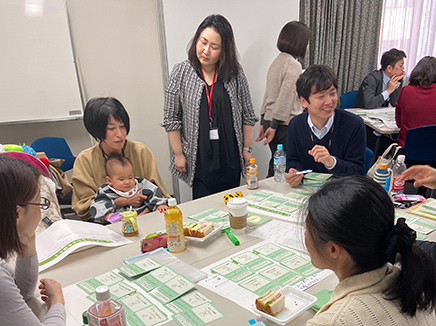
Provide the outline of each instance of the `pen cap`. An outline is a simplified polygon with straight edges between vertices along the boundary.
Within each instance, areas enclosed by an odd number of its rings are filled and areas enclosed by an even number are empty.
[[[227,206],[229,213],[233,216],[243,216],[247,214],[247,210],[248,204],[247,200],[245,198],[237,197],[233,197],[228,201]]]

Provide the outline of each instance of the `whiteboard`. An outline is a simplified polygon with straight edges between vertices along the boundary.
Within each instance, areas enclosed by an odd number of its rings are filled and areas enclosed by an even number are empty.
[[[83,114],[81,98],[70,37],[65,0],[0,0],[0,43],[2,49],[0,53],[0,93],[1,105],[0,124],[12,123],[74,119],[80,118]]]
[[[165,82],[174,65],[187,59],[187,45],[193,36],[199,24],[210,14],[220,14],[226,17],[232,26],[241,63],[248,80],[256,115],[260,118],[260,110],[265,90],[267,70],[280,51],[276,47],[277,39],[280,31],[287,22],[299,19],[299,0],[227,0],[213,1],[185,0],[181,1],[171,0],[157,0],[157,9],[160,27],[160,37],[164,80]],[[269,149],[261,143],[254,143],[253,144],[256,162],[262,170],[262,175],[266,175],[268,163],[271,155]],[[176,196],[180,194],[179,200],[183,202],[191,200],[191,189],[183,182],[178,182],[173,178],[173,185]],[[256,124],[254,131],[256,139],[259,124]]]

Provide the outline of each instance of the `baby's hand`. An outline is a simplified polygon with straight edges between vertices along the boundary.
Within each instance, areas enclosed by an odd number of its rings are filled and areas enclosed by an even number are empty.
[[[168,206],[164,204],[162,205],[157,206],[157,209],[155,209],[161,213],[165,213],[166,209],[167,211]]]

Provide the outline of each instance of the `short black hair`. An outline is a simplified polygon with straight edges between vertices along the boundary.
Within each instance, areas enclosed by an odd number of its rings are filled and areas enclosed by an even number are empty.
[[[122,167],[129,165],[133,167],[133,165],[129,158],[128,158],[125,156],[120,154],[116,154],[111,156],[105,161],[105,171],[107,176],[111,177],[113,175],[111,174],[112,170],[113,164],[118,163],[120,163]]]
[[[436,58],[432,56],[425,56],[419,61],[412,71],[409,80],[409,84],[412,85],[430,86],[431,84],[436,83]]]
[[[389,65],[393,67],[394,67],[396,63],[402,59],[407,57],[404,51],[396,49],[397,48],[393,48],[388,51],[384,53],[383,54],[381,60],[381,68],[384,72]]]
[[[111,116],[116,120],[123,123],[128,134],[130,130],[130,122],[129,115],[120,101],[112,97],[101,97],[97,98],[93,98],[87,102],[84,112],[84,122],[86,130],[98,141],[103,141],[106,137],[106,132],[108,121]]]
[[[284,52],[290,54],[295,57],[300,59],[304,59],[309,41],[311,36],[311,30],[304,23],[297,21],[291,21],[286,24],[282,29],[279,35],[277,42],[277,47],[279,51]]]
[[[228,82],[233,78],[238,77],[240,66],[238,60],[234,35],[231,25],[227,19],[221,15],[217,14],[207,16],[199,26],[194,36],[188,45],[188,59],[196,72],[201,74],[201,64],[197,56],[196,49],[197,43],[201,33],[207,28],[212,28],[221,36],[221,50],[220,57],[216,65],[218,75],[223,81]]]
[[[297,93],[299,97],[303,97],[306,101],[310,103],[309,97],[312,93],[312,88],[315,87],[314,94],[328,89],[333,85],[337,90],[338,86],[338,81],[337,77],[335,73],[330,67],[323,65],[311,65],[300,75],[296,82],[296,87]]]

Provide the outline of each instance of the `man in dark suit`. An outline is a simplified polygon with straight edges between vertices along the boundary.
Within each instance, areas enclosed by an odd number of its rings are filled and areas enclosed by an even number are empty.
[[[406,52],[393,48],[383,54],[381,60],[381,69],[373,71],[365,77],[360,87],[355,101],[353,107],[360,108],[375,108],[380,107],[395,106],[399,94],[402,87],[402,80],[405,75],[404,58],[406,58]]]

